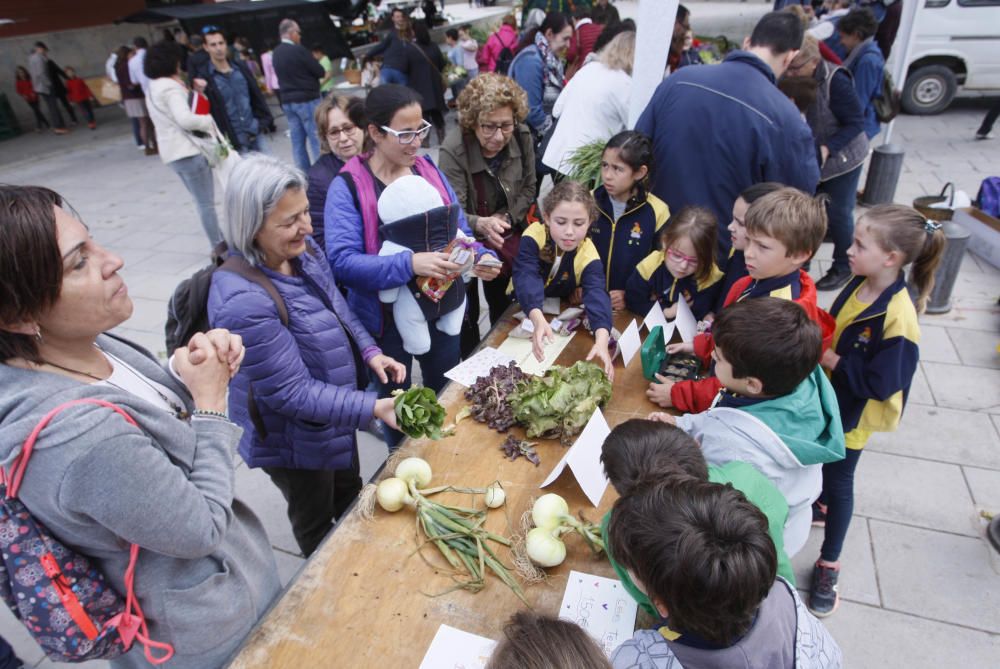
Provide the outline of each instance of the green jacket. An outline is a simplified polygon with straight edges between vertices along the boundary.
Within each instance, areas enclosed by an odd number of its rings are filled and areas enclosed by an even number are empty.
[[[438,165],[457,195],[457,200],[465,212],[471,229],[479,237],[477,226],[480,210],[476,187],[477,178],[482,182],[486,215],[509,213],[514,224],[518,230],[523,230],[525,216],[536,195],[535,159],[533,141],[527,125],[519,124],[505,149],[506,154],[497,173],[492,172],[482,154],[480,145],[474,133],[464,132],[460,126],[449,132],[440,148]]]
[[[712,483],[728,484],[745,495],[747,499],[761,510],[767,518],[770,535],[775,545],[778,560],[777,573],[794,586],[795,581],[793,569],[784,548],[784,527],[788,514],[788,506],[782,494],[772,483],[749,464],[734,461],[721,466],[712,466],[708,467],[709,479]],[[607,555],[611,564],[626,590],[645,611],[655,618],[660,618],[648,597],[637,588],[624,568],[616,562],[611,554],[608,539],[608,530],[611,514],[610,510],[603,518],[601,529]]]

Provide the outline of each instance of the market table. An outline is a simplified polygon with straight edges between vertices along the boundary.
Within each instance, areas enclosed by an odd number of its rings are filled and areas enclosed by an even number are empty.
[[[229,667],[283,669],[385,666],[417,668],[441,623],[493,639],[500,638],[503,625],[524,603],[491,572],[482,591],[449,590],[453,585],[446,562],[433,546],[424,546],[423,555],[440,569],[435,570],[416,554],[415,516],[408,508],[392,515],[379,509],[373,522],[362,519],[356,506],[337,525],[247,639]],[[609,485],[597,510],[588,502],[568,468],[544,491],[538,487],[567,449],[555,440],[541,440],[536,448],[542,464],[536,467],[523,458],[508,462],[500,448],[505,436],[470,418],[460,422],[454,436],[438,441],[409,439],[400,450],[403,456],[416,455],[428,461],[434,471],[432,486],[483,487],[499,479],[507,493],[507,505],[489,512],[486,528],[509,538],[520,532],[520,518],[535,497],[550,491],[565,497],[573,513],[581,509],[589,520],[598,522],[617,497]],[[537,612],[555,615],[561,602],[570,569],[614,578],[613,570],[604,558],[594,558],[580,536],[568,534],[566,562],[549,570],[547,582],[524,586],[526,598]],[[630,418],[643,417],[656,408],[645,396],[646,383],[638,353],[626,370],[617,358],[612,397],[603,413],[612,427]],[[584,358],[594,342],[589,333],[578,332],[556,361],[567,366]],[[447,425],[465,404],[464,386],[450,382],[439,398],[448,411]],[[493,328],[483,345],[499,346],[516,323],[508,315]],[[471,496],[444,492],[433,499],[471,507]],[[616,315],[615,325],[622,331],[633,316],[627,312]],[[511,567],[510,551],[501,546],[498,555]],[[523,429],[515,426],[511,432],[523,439]],[[383,470],[376,479],[389,475]]]

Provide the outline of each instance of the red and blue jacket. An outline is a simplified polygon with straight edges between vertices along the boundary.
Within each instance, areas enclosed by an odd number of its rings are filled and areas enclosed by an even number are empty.
[[[604,328],[610,333],[612,326],[612,314],[610,297],[605,287],[605,278],[597,250],[589,237],[584,239],[577,248],[558,257],[559,269],[552,271],[556,260],[546,225],[534,222],[523,232],[518,254],[514,261],[512,275],[513,289],[521,309],[528,315],[535,308],[541,309],[545,297],[568,298],[578,286],[583,290],[583,303],[592,332]]]
[[[729,292],[736,281],[748,275],[744,253],[731,247],[725,267],[717,302],[715,309],[716,313],[722,309],[728,296]]]
[[[918,364],[920,331],[915,307],[906,289],[905,278],[901,273],[899,279],[850,322],[836,321],[839,332],[832,345],[840,360],[829,376],[838,400],[845,433],[855,429],[871,431],[892,431],[897,428],[909,393],[912,379]],[[859,276],[852,279],[834,301],[830,312],[835,318],[850,298],[866,279]]]
[[[610,197],[602,184],[593,193],[599,213],[590,230],[590,236],[600,256],[606,277],[606,290],[624,290],[633,271],[640,262],[656,249],[658,234],[670,217],[670,210],[663,201],[639,185],[635,196],[628,200],[623,214],[615,221]]]
[[[833,318],[817,306],[817,292],[812,278],[802,269],[784,276],[755,280],[748,276],[737,281],[730,290],[724,306],[747,299],[768,296],[792,300],[804,308],[810,318],[820,326],[823,336],[823,349],[829,348],[834,329]],[[688,413],[699,413],[710,408],[722,385],[714,375],[700,380],[676,382],[671,389],[671,401],[674,407]],[[694,351],[706,369],[710,368],[714,342],[711,333],[701,333],[694,338]]]
[[[654,251],[638,264],[627,281],[625,298],[627,309],[642,317],[649,312],[656,300],[663,309],[673,306],[679,299],[684,298],[688,302],[695,317],[700,321],[714,310],[722,283],[723,274],[713,262],[709,276],[700,282],[692,275],[678,279],[673,276],[664,264],[664,251]]]

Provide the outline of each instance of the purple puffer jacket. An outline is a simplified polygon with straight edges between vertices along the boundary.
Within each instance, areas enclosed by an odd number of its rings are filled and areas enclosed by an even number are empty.
[[[250,467],[274,467],[320,470],[348,469],[356,449],[355,430],[371,422],[377,393],[358,390],[359,377],[367,380],[366,362],[381,352],[335,286],[328,264],[310,238],[308,251],[295,260],[297,276],[288,277],[261,267],[283,297],[289,316],[289,327],[282,325],[276,305],[263,288],[229,271],[214,272],[207,306],[212,327],[227,329],[241,336],[247,352],[239,372],[230,384],[229,405],[231,419],[245,429],[238,450]],[[251,411],[248,396],[251,384],[256,411]],[[346,329],[357,345],[353,348]]]

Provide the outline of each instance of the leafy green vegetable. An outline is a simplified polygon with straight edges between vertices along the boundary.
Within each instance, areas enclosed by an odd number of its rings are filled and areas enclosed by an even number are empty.
[[[425,437],[436,440],[449,435],[441,430],[446,416],[446,410],[437,400],[435,393],[430,388],[415,386],[406,391],[398,390],[393,392],[395,413],[401,431],[411,438],[420,438]]]
[[[514,392],[508,396],[516,421],[525,426],[528,439],[539,437],[550,438],[559,437],[564,444],[581,431],[595,410],[610,399],[612,386],[603,370],[595,364],[587,361],[580,361],[568,368],[554,366],[542,377],[536,377],[520,382]]]
[[[569,179],[580,183],[592,190],[601,184],[601,163],[606,142],[602,140],[596,140],[583,145],[571,152],[566,161],[571,167]]]

